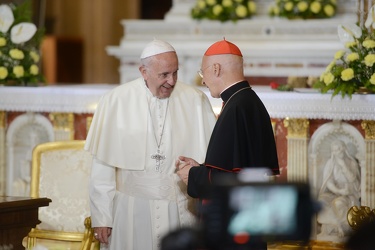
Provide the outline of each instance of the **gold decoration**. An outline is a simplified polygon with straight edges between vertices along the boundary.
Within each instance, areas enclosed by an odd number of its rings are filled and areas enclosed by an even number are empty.
[[[347,220],[349,224],[352,229],[356,230],[365,222],[375,222],[375,209],[370,210],[370,207],[364,206],[359,206],[361,207],[356,206],[352,206],[348,211],[347,216]]]
[[[59,131],[70,132],[70,139],[74,139],[74,114],[72,113],[50,113],[49,116],[52,123],[55,131]]]
[[[0,128],[5,128],[5,111],[0,111]]]
[[[288,137],[301,138],[307,138],[309,134],[309,121],[308,119],[300,118],[292,119],[287,117],[287,118],[284,119],[284,125],[288,130]]]
[[[365,139],[375,139],[375,121],[364,120],[361,124],[362,127],[365,131]]]
[[[267,245],[267,249],[270,250],[309,250],[310,248],[309,243],[296,241],[281,241],[283,242],[278,242],[268,243]]]
[[[291,241],[287,241],[268,243],[267,245],[267,249],[270,250],[343,250],[344,248],[344,244],[342,243],[338,243],[330,241],[321,241],[311,240],[308,242]]]
[[[87,117],[86,120],[86,132],[87,134],[89,130],[92,122],[93,117],[91,116],[89,117]]]
[[[341,250],[345,249],[343,243],[339,243],[330,241],[319,241],[314,240],[310,241],[310,246],[309,250]]]
[[[275,137],[276,135],[276,122],[271,120],[272,129],[273,131]]]

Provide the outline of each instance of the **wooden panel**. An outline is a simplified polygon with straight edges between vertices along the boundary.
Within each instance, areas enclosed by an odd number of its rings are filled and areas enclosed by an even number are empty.
[[[24,249],[22,245],[22,241],[25,236],[27,236],[28,232],[40,222],[38,218],[38,208],[44,206],[48,206],[51,200],[47,198],[36,198],[36,199],[25,197],[17,197],[1,196],[0,199],[0,249],[8,247],[15,250]]]

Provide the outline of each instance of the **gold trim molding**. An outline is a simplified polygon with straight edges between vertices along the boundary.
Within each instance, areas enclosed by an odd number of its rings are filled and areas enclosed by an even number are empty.
[[[362,120],[361,126],[365,131],[365,139],[375,139],[375,121],[365,120],[363,122]]]
[[[283,122],[285,127],[287,128],[288,133],[288,137],[301,138],[308,138],[309,134],[309,120],[304,118],[299,118],[293,119],[286,117]]]

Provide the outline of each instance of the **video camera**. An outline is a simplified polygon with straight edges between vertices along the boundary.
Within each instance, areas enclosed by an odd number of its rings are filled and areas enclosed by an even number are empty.
[[[257,242],[288,241],[308,241],[311,233],[312,217],[317,211],[317,206],[312,200],[310,194],[310,189],[308,183],[281,183],[250,181],[245,179],[240,175],[223,174],[222,176],[216,176],[211,185],[207,188],[209,197],[207,203],[202,206],[202,230],[205,243],[209,249],[256,249],[254,248],[242,248],[248,245],[253,245]]]

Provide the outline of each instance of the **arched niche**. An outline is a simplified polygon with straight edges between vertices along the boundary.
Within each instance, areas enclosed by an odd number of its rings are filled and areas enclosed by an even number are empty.
[[[32,112],[28,112],[19,116],[9,125],[6,136],[7,159],[6,172],[6,195],[13,196],[29,196],[30,174],[32,151],[35,146],[43,142],[54,141],[54,134],[53,127],[49,120],[41,114],[37,114]]]
[[[321,188],[325,184],[323,179],[327,174],[328,162],[332,155],[332,146],[334,142],[339,141],[343,142],[348,155],[355,159],[356,162],[352,170],[358,170],[360,173],[356,179],[355,183],[359,183],[360,190],[358,192],[359,199],[364,195],[365,185],[366,185],[364,176],[366,167],[365,157],[366,153],[366,145],[363,137],[359,131],[356,128],[349,124],[341,121],[335,121],[326,123],[318,128],[312,136],[308,147],[309,157],[309,167],[308,171],[309,179],[312,189],[312,194],[315,199],[319,199]],[[333,228],[335,228],[328,233],[324,232],[322,235],[323,228],[323,224],[318,223],[318,215],[314,224],[313,234],[312,237],[318,240],[338,242],[340,243],[344,242],[349,232],[349,226],[346,221],[346,211],[348,211],[350,207],[341,207],[343,215],[331,225],[341,224],[342,226],[337,231],[334,225]],[[342,180],[344,182],[346,178],[340,177],[338,182]],[[328,206],[328,208],[333,210],[337,208]],[[337,232],[343,229],[344,229],[344,232]]]

